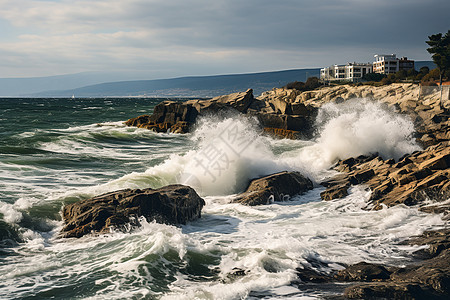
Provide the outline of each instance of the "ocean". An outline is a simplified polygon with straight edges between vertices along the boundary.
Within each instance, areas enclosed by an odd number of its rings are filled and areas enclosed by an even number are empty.
[[[341,104],[328,104],[321,108],[317,119],[316,134],[314,140],[293,140],[279,139],[264,135],[256,120],[232,113],[206,116],[199,120],[191,134],[159,133],[122,125],[127,119],[152,112],[154,105],[165,99],[125,98],[87,99],[0,99],[0,299],[330,299],[341,293],[346,285],[303,284],[297,280],[297,270],[307,267],[327,272],[343,269],[345,265],[363,261],[401,266],[411,262],[411,254],[420,247],[401,244],[409,237],[444,225],[440,215],[425,214],[413,207],[399,206],[372,211],[368,202],[370,191],[361,186],[352,187],[350,194],[342,200],[324,201],[320,199],[321,181],[335,174],[330,168],[338,159],[377,152],[384,158],[397,158],[419,149],[413,138],[414,128],[410,120],[379,104],[361,99]],[[182,183],[192,185],[206,202],[201,219],[178,227],[142,221],[143,226],[128,231],[66,239],[58,235],[63,225],[60,214],[63,205],[108,192],[128,188],[156,188],[173,183]],[[231,203],[236,194],[243,191],[250,179],[285,170],[298,171],[313,180],[315,188],[308,193],[278,202],[252,207]]]

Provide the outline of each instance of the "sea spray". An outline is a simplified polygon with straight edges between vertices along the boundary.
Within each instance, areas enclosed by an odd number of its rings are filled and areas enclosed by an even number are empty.
[[[192,183],[203,195],[227,195],[243,191],[247,185],[250,179],[283,170],[284,168],[276,163],[274,156],[261,134],[255,119],[241,115],[225,116],[227,117],[213,116],[199,119],[198,125],[191,138],[197,145],[196,150],[186,154],[189,160],[179,178],[182,183]]]
[[[403,155],[420,149],[414,138],[414,126],[412,121],[406,116],[398,114],[379,102],[370,101],[366,99],[353,99],[340,104],[330,103],[323,106],[319,111],[316,123],[319,134],[314,145],[303,148],[298,158],[315,170],[323,170],[328,168],[339,159],[343,159],[377,153],[384,159],[398,159]]]

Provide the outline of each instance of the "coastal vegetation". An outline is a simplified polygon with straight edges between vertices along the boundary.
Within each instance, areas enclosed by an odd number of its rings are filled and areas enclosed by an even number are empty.
[[[309,77],[306,81],[306,82],[297,81],[291,82],[283,86],[287,89],[294,89],[298,91],[306,91],[313,90],[321,86],[320,79],[314,76],[313,77]]]
[[[432,53],[432,58],[434,62],[437,66],[439,71],[439,81],[441,86],[444,76],[448,76],[447,72],[450,72],[450,29],[448,32],[443,35],[442,33],[435,34],[428,37],[430,39],[426,43],[430,46],[427,50],[431,55]]]

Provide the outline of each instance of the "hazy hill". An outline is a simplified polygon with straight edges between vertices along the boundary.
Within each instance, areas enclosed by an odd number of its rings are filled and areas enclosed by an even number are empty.
[[[92,85],[74,89],[49,91],[35,94],[32,96],[49,97],[69,97],[73,95],[77,97],[95,97],[118,96],[138,96],[173,97],[210,97],[245,90],[249,88],[253,88],[256,95],[271,88],[282,86],[291,81],[305,81],[308,76],[318,76],[320,69],[298,69],[296,70],[291,70],[271,72],[244,74],[182,77],[169,79],[126,81],[104,83]]]

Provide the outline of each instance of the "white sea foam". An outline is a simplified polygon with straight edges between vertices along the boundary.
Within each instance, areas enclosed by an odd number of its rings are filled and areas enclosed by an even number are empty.
[[[18,211],[15,205],[7,203],[0,201],[0,212],[3,216],[3,220],[6,222],[11,223],[17,223],[21,221],[23,217],[22,212]]]
[[[341,269],[343,264],[355,263],[363,260],[367,261],[388,263],[400,265],[408,261],[411,252],[420,249],[416,246],[396,246],[399,242],[410,236],[419,234],[428,228],[439,226],[445,224],[439,215],[429,215],[404,206],[400,206],[378,211],[366,211],[361,208],[366,206],[370,193],[359,187],[352,190],[350,195],[346,199],[328,202],[318,201],[318,189],[289,202],[250,208],[243,210],[236,210],[234,204],[226,204],[218,197],[207,197],[208,203],[204,210],[204,219],[186,227],[186,232],[189,237],[186,241],[193,247],[201,251],[216,249],[223,253],[219,264],[221,280],[213,282],[192,282],[185,276],[179,276],[171,286],[171,292],[162,299],[208,299],[212,298],[227,299],[247,297],[251,291],[268,292],[276,293],[276,288],[287,284],[296,277],[296,269],[300,264],[309,265],[308,260],[313,258],[330,264],[323,271]],[[216,216],[228,216],[227,225],[207,227]],[[235,269],[245,270],[246,274],[243,278],[230,279],[227,275]],[[301,291],[290,290],[293,298],[303,295]],[[203,226],[208,230],[198,230]],[[215,228],[220,228],[216,234]]]
[[[307,265],[311,258],[331,263],[322,271],[329,271],[341,268],[340,264],[355,263],[361,260],[401,265],[409,261],[410,253],[420,247],[397,244],[410,236],[419,234],[426,230],[444,225],[440,215],[426,214],[405,206],[398,206],[379,211],[363,211],[370,193],[359,187],[352,190],[347,199],[323,202],[319,198],[320,188],[287,202],[257,207],[245,207],[229,203],[230,196],[218,197],[206,197],[207,204],[204,208],[202,218],[181,228],[142,221],[143,226],[129,233],[116,232],[99,236],[86,236],[80,239],[59,240],[35,237],[18,251],[25,253],[32,251],[33,255],[9,258],[18,262],[0,266],[0,278],[5,285],[0,290],[4,296],[16,296],[27,295],[27,291],[19,289],[20,283],[33,283],[33,289],[44,290],[56,285],[70,285],[74,277],[79,283],[95,279],[98,289],[95,298],[112,298],[149,296],[167,299],[233,299],[250,296],[251,291],[269,293],[275,296],[284,292],[278,289],[290,283],[296,276],[296,268],[303,264]],[[189,264],[194,269],[205,260],[210,261],[208,266],[218,272],[217,276],[208,280],[193,280],[191,275],[184,272]],[[235,268],[245,270],[246,276],[231,279],[228,275]],[[165,277],[171,292],[155,292]],[[290,297],[312,296],[304,292],[289,289]],[[205,256],[196,262],[192,261],[196,256]],[[41,280],[44,273],[49,280]]]

